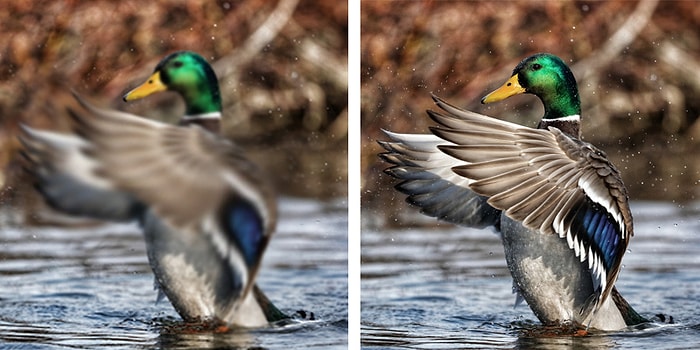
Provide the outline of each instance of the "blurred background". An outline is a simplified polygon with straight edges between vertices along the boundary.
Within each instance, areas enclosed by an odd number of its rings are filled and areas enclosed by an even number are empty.
[[[347,205],[347,71],[348,3],[309,0],[151,1],[132,0],[48,1],[21,0],[0,3],[0,197],[0,348],[36,346],[46,349],[93,348],[231,348],[347,349],[348,286]],[[212,64],[219,79],[223,101],[223,133],[246,150],[248,156],[268,173],[280,192],[280,220],[255,281],[284,313],[291,314],[302,309],[318,321],[294,323],[292,328],[284,327],[216,334],[178,326],[181,319],[169,302],[158,302],[141,230],[136,224],[99,224],[59,215],[47,209],[22,168],[17,137],[19,122],[41,129],[68,130],[71,126],[65,108],[75,105],[71,89],[98,106],[120,110],[174,123],[184,114],[184,104],[176,93],[166,92],[128,103],[121,101],[121,95],[147,80],[162,57],[179,50],[196,51]]]
[[[70,94],[71,88],[95,104],[154,118],[175,121],[185,111],[182,102],[174,93],[164,93],[130,103],[121,102],[122,94],[146,80],[163,56],[178,50],[195,50],[212,63],[220,80],[224,105],[224,133],[248,150],[252,159],[273,174],[282,194],[318,198],[344,197],[347,192],[347,3],[304,0],[188,1],[96,1],[17,1],[3,4],[0,8],[0,132],[1,202],[3,206],[17,208],[31,213],[40,202],[30,188],[17,159],[16,131],[19,122],[42,128],[64,130],[70,127],[65,109],[74,102]]]
[[[364,225],[411,224],[427,221],[415,210],[407,210],[403,195],[392,189],[396,182],[381,172],[388,166],[376,156],[382,150],[375,141],[384,138],[379,128],[400,132],[426,133],[431,122],[424,111],[433,107],[431,92],[463,108],[534,127],[543,114],[541,103],[533,95],[519,95],[491,105],[480,105],[480,98],[510,78],[514,66],[525,57],[538,52],[550,52],[563,58],[571,67],[577,79],[581,95],[584,139],[604,150],[621,171],[632,200],[660,200],[678,203],[697,200],[700,195],[700,162],[697,153],[700,149],[700,67],[700,7],[692,1],[612,1],[464,2],[442,1],[363,1],[361,6],[362,188],[363,218]]]

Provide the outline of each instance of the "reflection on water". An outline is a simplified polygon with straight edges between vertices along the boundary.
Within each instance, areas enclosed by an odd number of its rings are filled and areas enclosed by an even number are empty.
[[[281,201],[279,229],[267,250],[257,283],[284,313],[294,314],[298,310],[313,312],[316,320],[297,320],[286,325],[251,331],[236,331],[220,334],[185,331],[178,315],[167,301],[155,303],[156,293],[153,289],[153,277],[147,262],[143,240],[137,225],[108,225],[76,228],[34,227],[5,227],[0,232],[0,346],[35,348],[39,345],[50,348],[223,348],[292,348],[347,349],[347,204],[341,201],[323,202],[287,198]]]
[[[525,303],[513,308],[515,297],[511,291],[512,281],[505,263],[503,249],[498,237],[490,231],[456,227],[444,224],[439,227],[396,229],[362,228],[362,329],[361,340],[364,348],[444,349],[459,348],[555,349],[568,348],[692,348],[700,343],[700,316],[697,312],[700,302],[700,209],[700,203],[681,205],[657,202],[633,202],[632,208],[635,219],[635,235],[623,262],[624,266],[617,284],[619,290],[635,309],[646,317],[658,320],[656,314],[663,314],[666,320],[619,332],[595,333],[585,337],[557,336],[542,327]],[[674,324],[668,324],[668,316],[673,316]]]

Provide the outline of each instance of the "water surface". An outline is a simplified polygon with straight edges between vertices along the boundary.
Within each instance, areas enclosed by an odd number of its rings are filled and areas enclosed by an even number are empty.
[[[445,224],[438,227],[422,227],[406,229],[384,229],[365,227],[362,234],[361,339],[364,349],[391,348],[414,349],[495,348],[509,349],[550,348],[683,349],[700,347],[700,203],[681,205],[663,202],[633,202],[632,209],[635,220],[635,234],[625,257],[617,286],[622,294],[639,313],[658,322],[617,332],[596,332],[586,337],[553,336],[543,328],[525,303],[514,308],[515,297],[512,293],[512,280],[506,266],[502,245],[494,231],[463,228]],[[661,322],[657,314],[662,314],[666,322]]]
[[[343,201],[324,202],[286,198],[281,201],[278,231],[268,247],[258,279],[258,284],[281,310],[290,315],[302,309],[307,315],[287,325],[252,331],[237,331],[221,334],[210,332],[195,332],[182,326],[181,319],[167,300],[156,303],[157,295],[153,288],[153,276],[147,261],[143,239],[137,225],[113,224],[77,228],[59,227],[3,227],[0,233],[0,348],[52,349],[67,348],[224,348],[347,349],[347,204]],[[309,320],[312,312],[315,320]]]

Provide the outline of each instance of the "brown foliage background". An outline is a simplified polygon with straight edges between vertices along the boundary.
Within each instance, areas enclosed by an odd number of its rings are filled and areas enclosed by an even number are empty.
[[[180,116],[185,109],[178,97],[168,92],[131,103],[121,102],[122,94],[145,80],[162,57],[177,50],[194,50],[212,62],[220,80],[224,102],[224,132],[249,150],[252,158],[275,175],[281,189],[287,194],[324,197],[346,195],[347,189],[347,4],[306,0],[282,0],[278,2],[259,0],[235,1],[117,1],[105,0],[83,1],[27,1],[4,2],[0,7],[0,143],[0,164],[5,171],[3,199],[31,196],[31,191],[23,191],[24,179],[16,161],[17,141],[15,135],[20,121],[36,127],[59,129],[69,128],[64,107],[73,103],[70,88],[97,104],[152,117]]]
[[[484,106],[479,103],[480,98],[510,77],[513,67],[522,59],[536,52],[551,52],[568,61],[578,81],[583,107],[584,137],[604,150],[621,170],[633,199],[693,200],[699,197],[700,164],[697,154],[700,147],[700,33],[697,29],[700,22],[700,8],[695,2],[679,1],[606,2],[556,1],[529,2],[363,1],[361,5],[362,29],[361,52],[363,209],[370,211],[388,208],[389,218],[420,215],[414,210],[406,210],[402,195],[391,189],[395,182],[381,172],[386,166],[376,156],[381,150],[375,141],[383,138],[380,128],[401,132],[426,133],[430,122],[424,111],[434,107],[428,93],[433,92],[459,106],[533,127],[544,112],[535,96],[519,95],[500,103]]]

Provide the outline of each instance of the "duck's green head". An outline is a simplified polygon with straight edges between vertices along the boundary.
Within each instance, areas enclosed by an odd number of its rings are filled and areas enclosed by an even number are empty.
[[[569,116],[580,115],[580,100],[576,81],[571,71],[561,58],[547,53],[540,53],[526,58],[515,67],[511,78],[499,88],[485,96],[480,102],[489,103],[502,100],[514,95],[524,93],[530,93],[536,95],[543,103],[545,110],[545,115],[542,119],[556,119]]]
[[[192,116],[216,112],[221,112],[221,99],[217,77],[209,63],[201,56],[193,52],[187,51],[180,51],[169,55],[159,62],[154,71],[147,81],[123,96],[124,101],[136,100],[150,95],[157,92],[169,90],[179,93],[184,99],[186,106],[186,115]]]

